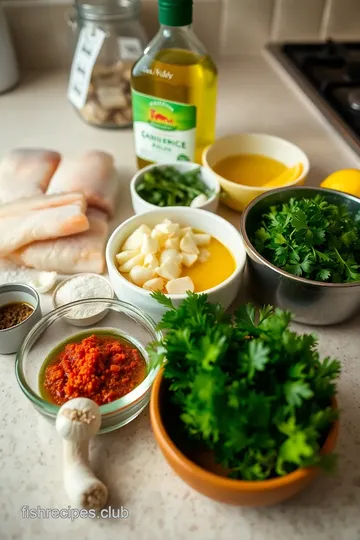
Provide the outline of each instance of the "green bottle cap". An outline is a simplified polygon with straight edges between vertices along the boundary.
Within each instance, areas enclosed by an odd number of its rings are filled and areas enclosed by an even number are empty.
[[[192,24],[192,8],[193,0],[159,0],[159,22],[164,25],[171,26],[186,26]]]

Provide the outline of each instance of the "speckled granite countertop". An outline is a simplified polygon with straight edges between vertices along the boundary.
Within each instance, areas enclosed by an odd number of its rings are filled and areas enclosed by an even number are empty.
[[[174,474],[163,458],[152,436],[147,410],[130,425],[116,432],[98,437],[92,447],[91,457],[98,475],[109,485],[111,507],[117,508],[123,505],[129,512],[127,519],[33,519],[27,518],[21,507],[67,509],[68,503],[62,486],[61,469],[61,446],[53,427],[40,417],[22,394],[15,379],[13,356],[0,356],[0,539],[31,540],[42,539],[106,540],[119,537],[123,540],[320,540],[360,540],[360,335],[360,318],[338,327],[316,329],[323,354],[337,357],[343,362],[343,371],[339,387],[339,401],[342,412],[340,437],[338,445],[339,469],[336,476],[319,478],[313,486],[295,499],[276,507],[259,510],[226,506],[212,501],[193,491]],[[359,161],[312,110],[307,108],[302,102],[261,58],[251,58],[221,66],[218,118],[218,135],[242,132],[267,132],[287,138],[300,145],[310,158],[312,169],[308,183],[315,185],[327,174],[337,168],[359,166]],[[98,148],[115,154],[123,185],[127,187],[135,168],[131,131],[116,132],[99,130],[84,125],[65,100],[67,73],[39,73],[29,75],[14,92],[0,98],[0,156],[15,146],[45,146],[73,156],[87,149]],[[128,190],[123,189],[116,223],[132,215]],[[237,226],[239,215],[222,208],[221,213]],[[42,296],[43,313],[50,309],[50,297]],[[298,326],[299,331],[310,331],[305,326]]]

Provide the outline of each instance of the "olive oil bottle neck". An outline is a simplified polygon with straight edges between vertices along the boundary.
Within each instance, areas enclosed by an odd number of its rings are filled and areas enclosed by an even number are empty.
[[[167,25],[171,27],[182,27],[190,25],[192,22],[192,10],[193,0],[158,0],[159,14],[159,21],[161,25]]]
[[[165,24],[161,24],[158,32],[153,41],[149,44],[149,49],[153,49],[157,50],[162,49],[175,49],[189,51],[202,56],[202,55],[207,54],[205,48],[198,39],[193,30],[191,24],[180,26],[173,26]]]
[[[190,23],[189,25],[179,26],[160,25],[160,30],[164,36],[169,37],[172,35],[176,35],[177,33],[181,34],[187,32],[192,32],[192,26]]]

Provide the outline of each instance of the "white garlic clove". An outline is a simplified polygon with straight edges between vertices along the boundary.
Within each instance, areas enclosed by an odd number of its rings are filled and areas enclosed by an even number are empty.
[[[187,233],[192,233],[192,227],[188,226],[186,227],[181,228],[179,232],[179,236],[180,238],[184,237]]]
[[[199,256],[198,255],[198,260],[200,263],[204,263],[209,259],[211,255],[209,251],[206,249],[200,249]]]
[[[162,291],[164,287],[165,283],[164,279],[160,278],[162,277],[159,277],[151,279],[144,283],[143,288],[147,290],[154,291],[158,291],[156,290]]]
[[[165,243],[164,247],[167,249],[174,249],[179,250],[180,242],[180,238],[178,237],[169,237],[165,242]]]
[[[185,235],[181,240],[180,245],[180,250],[186,252],[186,253],[197,254],[199,253],[199,250],[196,245],[193,233],[188,232]]]
[[[180,277],[181,272],[181,268],[179,264],[174,261],[168,259],[157,268],[155,270],[156,273],[161,277],[168,280],[175,279],[179,277]]]
[[[121,265],[125,263],[127,261],[134,257],[140,253],[138,250],[129,250],[127,251],[123,251],[117,254],[116,257],[117,262]]]
[[[140,250],[142,246],[143,239],[143,235],[145,234],[150,235],[151,233],[151,229],[146,225],[141,225],[130,235],[124,243],[122,247],[122,251],[131,250]]]
[[[146,268],[143,266],[138,265],[134,267],[133,267],[130,272],[130,277],[134,283],[140,287],[141,287],[154,276],[154,270],[150,268]]]
[[[197,208],[198,208],[204,205],[208,201],[208,197],[204,194],[200,194],[194,198],[191,202],[190,207]]]
[[[167,260],[171,260],[177,262],[179,265],[182,261],[182,256],[177,249],[165,249],[160,255],[160,264],[161,264]]]
[[[166,285],[166,289],[169,294],[185,294],[187,291],[194,292],[195,287],[193,282],[189,276],[185,276],[185,277],[170,280]]]
[[[180,229],[180,225],[176,223],[167,222],[170,220],[164,220],[164,222],[155,226],[155,229],[171,237],[176,236],[179,234]]]
[[[150,235],[144,234],[142,243],[141,252],[145,254],[154,254],[158,252],[159,250],[159,246],[158,242],[156,238],[152,238]]]
[[[145,255],[143,266],[154,269],[158,267],[159,266],[159,262],[158,259],[155,254],[151,253]]]
[[[204,246],[209,244],[211,240],[211,236],[210,234],[202,233],[195,233],[194,236],[195,242],[197,246]]]
[[[154,228],[151,232],[151,237],[157,240],[158,242],[159,248],[162,249],[165,245],[166,242],[168,238],[168,235]]]
[[[138,265],[142,265],[144,261],[144,254],[139,254],[125,262],[124,264],[119,267],[120,272],[127,273],[131,271],[131,269]]]
[[[182,255],[182,264],[188,268],[192,266],[197,260],[198,259],[198,255],[196,254],[192,254],[183,252]]]

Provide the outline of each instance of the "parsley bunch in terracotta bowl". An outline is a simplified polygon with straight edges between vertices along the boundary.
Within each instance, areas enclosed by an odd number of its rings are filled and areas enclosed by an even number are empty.
[[[165,363],[153,386],[150,408],[151,421],[155,437],[167,461],[182,479],[199,492],[221,502],[240,505],[261,506],[274,504],[293,496],[307,486],[321,470],[335,467],[334,449],[338,433],[336,394],[336,380],[340,372],[340,362],[330,359],[320,360],[315,335],[298,335],[289,328],[292,314],[267,306],[257,311],[251,304],[241,307],[232,317],[219,305],[209,303],[205,294],[199,295],[190,293],[177,309],[171,305],[171,301],[160,293],[153,293],[157,300],[169,308],[159,325],[166,333],[161,341],[154,344],[150,354],[154,362]]]

